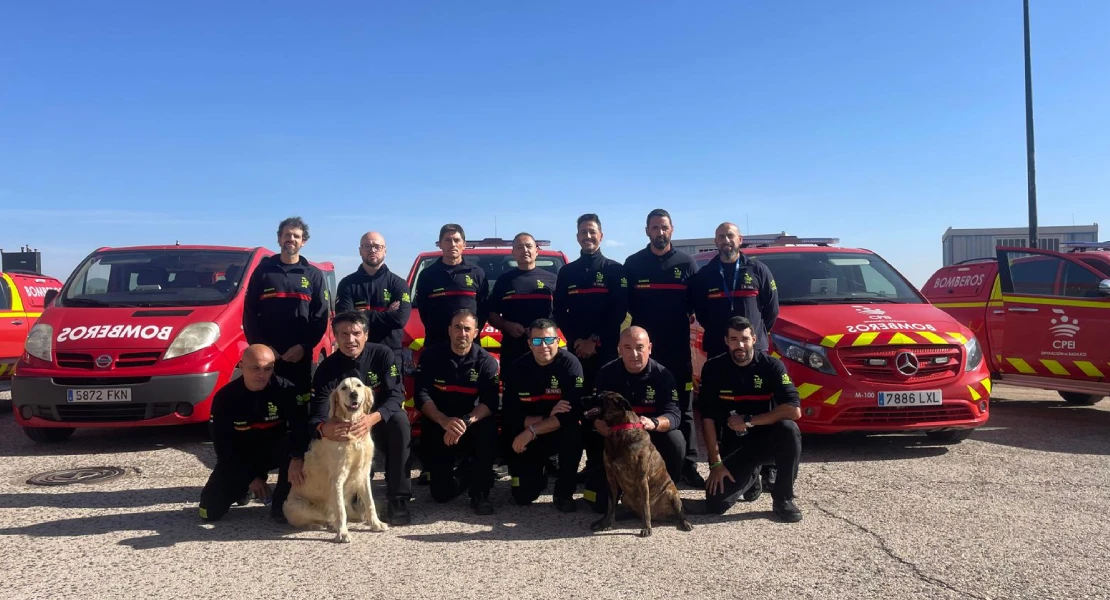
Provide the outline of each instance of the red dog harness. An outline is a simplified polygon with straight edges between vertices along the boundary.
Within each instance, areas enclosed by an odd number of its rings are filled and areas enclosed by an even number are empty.
[[[614,425],[609,427],[609,431],[619,431],[640,428],[642,429],[644,427],[642,423],[638,422],[632,423],[626,423]]]

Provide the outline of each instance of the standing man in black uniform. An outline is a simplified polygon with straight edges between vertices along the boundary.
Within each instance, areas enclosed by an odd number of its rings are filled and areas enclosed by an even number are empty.
[[[726,222],[718,226],[715,232],[715,242],[719,254],[696,273],[692,285],[692,295],[696,318],[704,329],[703,344],[707,360],[729,351],[726,341],[727,323],[732,316],[740,316],[748,319],[757,335],[756,350],[765,353],[769,351],[769,334],[779,312],[777,288],[771,271],[764,263],[748,258],[740,249],[742,238],[736,224]],[[774,465],[765,465],[762,470],[765,485],[759,482],[749,490],[747,498],[758,496],[763,487],[772,488],[777,476]]]
[[[465,236],[463,228],[456,224],[446,224],[441,227],[438,244],[443,255],[420,273],[415,284],[415,300],[425,332],[424,347],[450,341],[449,331],[453,314],[460,309],[465,309],[476,315],[479,333],[485,325],[488,312],[487,300],[489,293],[486,276],[481,267],[464,262]]]
[[[531,504],[548,485],[548,477],[545,471],[548,457],[557,453],[559,457],[559,473],[553,496],[555,507],[562,512],[574,512],[576,508],[573,497],[576,487],[576,475],[582,452],[581,427],[579,423],[584,384],[581,365],[576,357],[564,348],[559,348],[555,321],[541,317],[530,324],[527,334],[531,352],[517,359],[504,375],[503,428],[512,439],[511,450],[508,458],[512,497],[521,505]]]
[[[759,467],[772,459],[778,467],[779,477],[772,492],[774,514],[783,521],[798,522],[803,516],[794,503],[794,488],[801,452],[801,433],[795,421],[801,416],[799,395],[781,361],[754,348],[758,338],[750,320],[735,315],[727,323],[727,343],[729,351],[709,359],[704,366],[700,385],[699,404],[710,465],[710,475],[706,489],[707,511],[721,515],[759,481]]]
[[[388,521],[391,525],[407,525],[411,519],[407,504],[411,497],[411,476],[407,468],[410,450],[411,428],[407,414],[403,409],[404,394],[400,371],[392,351],[386,345],[367,341],[369,326],[366,311],[348,311],[339,313],[334,317],[332,326],[340,350],[325,358],[318,366],[313,379],[313,397],[309,412],[306,440],[290,467],[291,479],[298,484],[303,468],[303,456],[310,439],[324,437],[336,441],[344,441],[347,434],[358,438],[370,432],[377,452],[385,453]],[[355,424],[328,420],[330,394],[347,377],[358,377],[373,393],[373,408]]]
[[[680,478],[690,485],[701,488],[705,486],[705,481],[698,472],[696,466],[698,458],[692,402],[693,381],[690,330],[693,307],[689,286],[698,268],[691,256],[672,247],[673,228],[669,213],[662,209],[655,209],[648,214],[645,231],[650,241],[647,247],[628,257],[624,265],[627,277],[630,281],[629,306],[633,324],[646,330],[656,350],[656,359],[672,373],[678,386],[681,422],[678,426],[683,435],[686,446],[685,458]]]
[[[410,290],[404,279],[391,271],[385,263],[386,253],[386,244],[383,236],[377,232],[368,232],[361,237],[359,247],[362,263],[359,269],[342,279],[337,286],[336,313],[352,310],[365,311],[369,324],[367,342],[386,345],[394,354],[400,369],[402,332],[409,319],[411,308]]]
[[[619,393],[628,400],[665,462],[668,473],[676,484],[681,474],[685,442],[682,434],[676,427],[680,419],[679,396],[674,377],[663,365],[651,358],[653,346],[646,331],[641,327],[633,325],[623,332],[620,339],[620,358],[603,366],[597,376],[596,393],[610,391]],[[604,469],[597,469],[589,474],[583,495],[584,499],[593,505],[595,512],[603,512],[607,509],[608,485]],[[596,419],[583,424],[586,451],[596,456],[590,462],[602,465],[603,437],[609,434],[604,420]]]
[[[310,396],[313,350],[323,337],[327,329],[330,310],[327,284],[321,271],[299,254],[309,238],[309,228],[300,217],[290,217],[281,222],[278,229],[278,239],[281,249],[280,254],[261,259],[249,282],[244,299],[243,329],[248,344],[262,344],[271,347],[277,357],[275,372],[295,384],[302,411],[306,411]]]
[[[242,376],[227,383],[214,395],[210,419],[217,462],[201,493],[199,511],[201,518],[207,521],[219,520],[227,513],[232,503],[240,500],[248,491],[266,503],[271,503],[271,517],[284,522],[282,507],[289,490],[288,470],[291,456],[295,454],[303,424],[298,418],[296,391],[292,382],[275,374],[275,355],[269,347],[257,343],[246,348],[239,365]],[[272,494],[267,483],[268,473],[273,468],[279,469],[278,485]]]
[[[500,391],[497,361],[474,341],[480,331],[477,317],[469,310],[461,309],[450,319],[450,342],[425,348],[414,375],[415,384],[414,405],[422,414],[421,444],[425,470],[430,476],[431,495],[436,502],[446,502],[457,496],[465,489],[469,489],[471,507],[480,515],[493,514],[494,510],[489,498],[493,483],[492,469],[496,450],[497,426],[492,417],[498,408]],[[459,458],[470,460],[456,471],[455,465]]]
[[[593,390],[596,372],[601,366],[617,358],[620,328],[627,315],[628,303],[628,288],[623,265],[604,256],[601,250],[603,234],[599,217],[595,214],[584,214],[577,219],[577,239],[581,249],[580,257],[559,269],[554,300],[554,318],[567,340],[569,348],[582,364],[586,390]]]
[[[503,366],[510,366],[519,358],[529,354],[527,326],[537,319],[551,319],[553,315],[553,298],[556,287],[556,274],[536,266],[538,247],[534,236],[528,233],[519,233],[514,237],[512,254],[518,266],[500,275],[494,285],[489,301],[489,324],[499,329],[502,333],[500,361]]]

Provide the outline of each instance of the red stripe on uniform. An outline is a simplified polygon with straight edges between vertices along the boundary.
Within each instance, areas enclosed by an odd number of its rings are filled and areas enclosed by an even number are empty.
[[[765,400],[768,401],[773,398],[773,394],[758,394],[754,395],[733,395],[729,396],[723,395],[718,396],[719,399],[725,401],[753,401],[751,400],[761,401]]]
[[[664,290],[684,290],[687,288],[687,284],[679,283],[653,283],[649,284],[637,284],[635,289]]]
[[[508,300],[541,299],[548,299],[552,298],[552,294],[534,293],[528,294],[515,294],[503,297],[503,300]]]
[[[358,308],[359,310],[376,312],[382,312],[386,311],[389,307],[379,307],[363,306]]]
[[[647,413],[656,412],[656,407],[652,406],[639,406],[633,407],[633,411],[637,414],[642,414]]]
[[[462,290],[452,290],[448,291],[440,292],[429,294],[429,298],[435,298],[447,296],[457,296],[476,297],[476,291]]]
[[[582,294],[601,293],[608,293],[610,289],[602,287],[603,288],[593,288],[577,289],[568,291],[568,295]]]
[[[284,424],[284,421],[280,421],[263,422],[259,423],[255,423],[250,426],[251,429],[259,430],[263,430],[272,428]]]
[[[542,395],[534,396],[529,396],[519,397],[520,401],[525,402],[529,402],[548,401],[553,400],[557,401],[562,400],[561,394],[546,394]]]
[[[451,392],[478,395],[478,387],[471,387],[455,385],[446,385],[436,384],[435,386],[438,391]]]
[[[269,293],[265,293],[261,295],[260,299],[285,298],[295,298],[307,301],[311,301],[311,295],[301,292],[271,292]]]

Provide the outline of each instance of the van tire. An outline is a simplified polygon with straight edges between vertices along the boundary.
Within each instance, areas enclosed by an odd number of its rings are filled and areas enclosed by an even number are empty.
[[[75,428],[32,427],[22,427],[23,430],[27,437],[36,442],[43,443],[55,443],[63,441],[67,439],[75,432]]]
[[[1076,405],[1088,406],[1096,404],[1104,398],[1103,396],[1073,392],[1059,391],[1060,396],[1069,404]]]
[[[966,439],[971,435],[973,429],[950,429],[948,430],[941,430],[927,431],[926,434],[929,439],[942,442],[953,442],[957,443]]]

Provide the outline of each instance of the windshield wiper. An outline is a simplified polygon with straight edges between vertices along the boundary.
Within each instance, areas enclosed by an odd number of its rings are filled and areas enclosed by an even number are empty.
[[[64,299],[64,305],[75,306],[104,307],[113,306],[106,302],[90,298],[79,298],[74,298]]]
[[[790,300],[781,300],[779,304],[782,305],[817,305],[821,303],[815,300],[801,299],[792,299]]]

